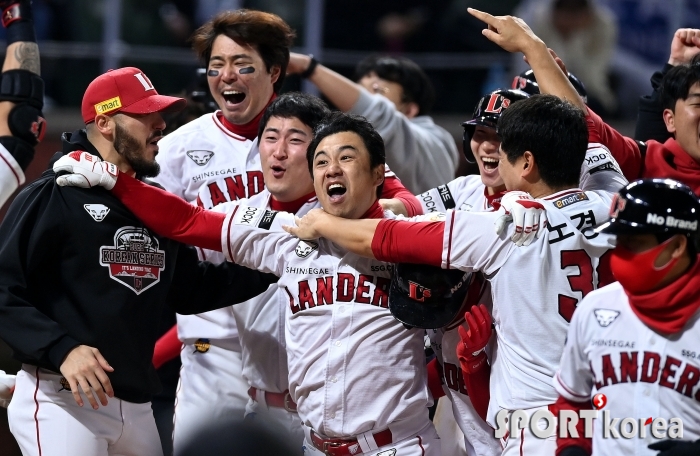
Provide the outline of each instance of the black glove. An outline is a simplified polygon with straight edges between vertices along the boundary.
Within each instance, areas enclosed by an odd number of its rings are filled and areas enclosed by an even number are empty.
[[[658,456],[695,456],[700,455],[700,440],[692,441],[672,439],[669,439],[661,441],[648,445],[648,449],[659,451]]]

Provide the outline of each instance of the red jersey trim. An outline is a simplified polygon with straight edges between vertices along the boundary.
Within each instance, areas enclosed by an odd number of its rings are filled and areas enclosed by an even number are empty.
[[[21,180],[19,176],[6,158],[1,154],[0,155],[0,156],[7,165],[10,170],[11,170],[17,181],[18,185],[21,185]]]
[[[216,114],[222,111],[216,111],[216,112],[212,114],[212,118],[216,126],[223,132],[230,137],[239,141],[243,142],[247,141],[247,139],[232,132],[224,126],[218,118]]]
[[[583,399],[588,401],[589,397],[584,395],[583,396],[576,393],[571,390],[561,379],[558,372],[555,374],[555,378],[559,385],[569,394],[574,397]]]
[[[37,443],[39,455],[40,456],[42,455],[40,440],[39,423],[38,419],[39,403],[37,399],[38,389],[39,391],[39,368],[37,367],[35,372],[36,378],[36,385],[34,395],[34,399],[36,406],[34,417],[35,424],[36,430]]]
[[[450,269],[451,249],[454,223],[455,213],[453,210],[450,215],[451,215],[450,228],[450,233],[448,243],[448,247],[446,263],[446,269]]]
[[[542,198],[542,199],[547,200],[551,200],[570,194],[576,193],[580,193],[584,190],[578,189],[574,189],[564,190]]]
[[[231,248],[230,236],[231,230],[231,225],[233,224],[233,220],[237,211],[239,206],[236,206],[236,207],[231,215],[227,228],[227,248],[231,261],[233,260],[233,256]]]

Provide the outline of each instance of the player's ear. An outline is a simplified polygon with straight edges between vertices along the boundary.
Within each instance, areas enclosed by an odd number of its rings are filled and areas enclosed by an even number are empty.
[[[674,236],[670,244],[672,249],[671,253],[671,257],[675,259],[675,258],[679,258],[683,256],[687,252],[688,240],[686,236],[678,234]]]
[[[95,129],[100,133],[104,135],[109,135],[113,134],[114,130],[115,123],[112,117],[107,115],[102,114],[98,114],[95,118],[94,123]]]
[[[670,109],[664,109],[663,113],[662,115],[668,132],[671,133],[675,134],[676,132],[675,120],[675,116],[674,112]]]
[[[417,103],[413,102],[409,102],[404,104],[403,112],[406,117],[410,119],[415,117],[419,114],[420,110],[420,109]]]
[[[270,70],[271,77],[271,81],[273,84],[277,82],[281,73],[281,69],[279,65],[274,65]]]
[[[374,187],[378,186],[384,182],[385,174],[385,166],[384,164],[380,164],[373,168],[372,173],[373,173]]]
[[[535,159],[534,155],[529,151],[525,151],[522,156],[522,162],[521,162],[523,177],[527,177],[534,171]]]

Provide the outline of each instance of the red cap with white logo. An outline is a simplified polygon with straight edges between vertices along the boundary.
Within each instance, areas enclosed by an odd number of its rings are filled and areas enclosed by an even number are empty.
[[[89,85],[83,97],[81,110],[83,119],[86,125],[93,122],[97,114],[113,114],[119,112],[130,114],[149,114],[155,112],[170,112],[183,110],[186,104],[186,100],[182,98],[159,95],[146,75],[136,67],[126,67],[115,70],[110,70],[93,80]]]

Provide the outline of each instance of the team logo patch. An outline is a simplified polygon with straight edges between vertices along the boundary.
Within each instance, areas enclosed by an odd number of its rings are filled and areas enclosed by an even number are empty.
[[[187,156],[194,161],[197,165],[202,166],[206,165],[210,160],[214,153],[213,151],[203,150],[190,150],[186,152]]]
[[[409,288],[409,297],[415,301],[420,302],[424,302],[426,298],[430,298],[432,293],[431,290],[415,282],[408,280]]]
[[[208,352],[211,346],[210,341],[211,340],[207,339],[200,338],[195,341],[194,345],[195,349],[195,353],[204,353]]]
[[[594,312],[596,318],[601,327],[607,327],[619,316],[620,312],[612,310],[604,309],[595,309]]]
[[[258,224],[258,227],[262,229],[269,230],[270,230],[271,227],[274,219],[278,212],[276,211],[265,210],[265,211]]]
[[[97,114],[102,114],[113,111],[122,107],[121,101],[119,96],[103,101],[94,105],[95,110]]]
[[[393,449],[386,450],[379,453],[378,452],[376,456],[395,456],[397,451],[395,448],[391,448]]]
[[[313,250],[317,250],[319,245],[317,242],[300,240],[300,241],[295,250],[296,255],[301,258],[305,258],[309,256]]]
[[[553,201],[553,203],[557,208],[561,209],[576,203],[590,199],[585,193],[581,192],[576,193],[564,196],[558,199]]]
[[[114,246],[101,246],[100,251],[100,265],[108,268],[110,277],[133,291],[138,295],[156,284],[160,281],[160,274],[165,268],[165,252],[159,249],[158,240],[154,238],[143,228],[129,226],[119,229],[114,235]]]
[[[100,222],[104,220],[110,210],[107,206],[100,204],[85,204],[84,207],[88,213],[96,222]]]

